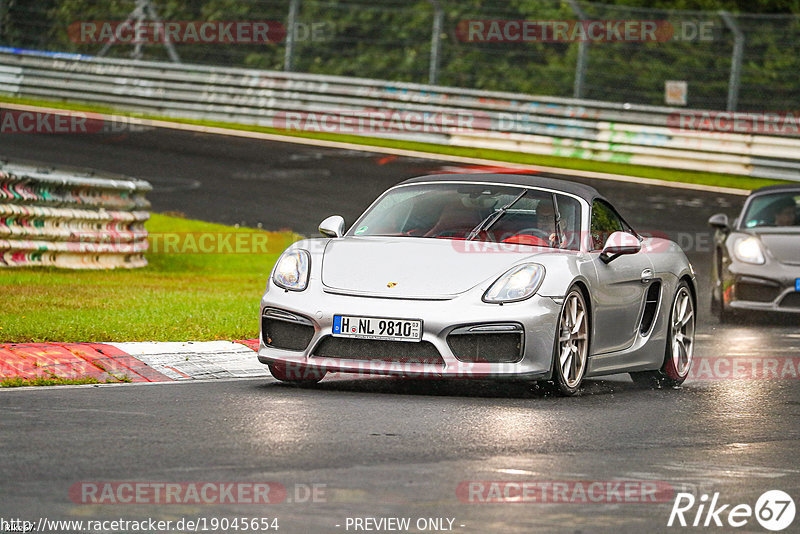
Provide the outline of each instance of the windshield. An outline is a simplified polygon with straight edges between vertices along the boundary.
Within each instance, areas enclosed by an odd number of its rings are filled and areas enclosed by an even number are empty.
[[[572,237],[579,235],[580,209],[578,200],[544,191],[521,187],[487,184],[421,184],[398,187],[388,192],[369,210],[348,234],[355,236],[395,236],[487,241],[526,245],[577,249],[577,240]],[[562,215],[558,225],[556,219],[556,205]]]
[[[769,194],[756,196],[751,200],[743,221],[743,228],[770,227],[783,227],[800,226],[800,191]]]

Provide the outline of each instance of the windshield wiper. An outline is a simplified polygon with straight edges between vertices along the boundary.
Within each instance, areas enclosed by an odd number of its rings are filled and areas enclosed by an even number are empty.
[[[498,210],[490,214],[479,223],[469,234],[466,240],[473,240],[479,235],[481,231],[487,231],[515,204],[527,193],[527,189],[523,189],[520,194],[509,203],[502,207]]]

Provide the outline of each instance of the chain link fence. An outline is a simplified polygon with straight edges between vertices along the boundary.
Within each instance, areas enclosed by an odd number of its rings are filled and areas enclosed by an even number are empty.
[[[341,0],[107,0],[0,0],[0,44],[7,47],[97,55],[337,75],[616,102],[746,111],[794,111],[800,97],[800,16],[739,14],[637,8],[569,0]],[[252,23],[267,22],[266,38],[254,41]],[[176,33],[161,35],[152,28],[177,22]],[[199,25],[212,21],[208,35]],[[142,25],[150,25],[141,35],[133,33]],[[231,39],[224,36],[226,23]],[[670,100],[665,98],[670,81]]]

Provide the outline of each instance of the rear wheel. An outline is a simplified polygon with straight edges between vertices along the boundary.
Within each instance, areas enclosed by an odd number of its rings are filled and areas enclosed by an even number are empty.
[[[282,382],[303,386],[314,385],[323,379],[327,371],[296,364],[287,364],[283,362],[273,362],[267,365],[273,377]]]
[[[566,396],[578,395],[586,370],[589,346],[590,320],[584,296],[580,289],[573,287],[568,294],[564,302],[559,318],[553,360],[552,385],[557,392]]]
[[[694,301],[688,285],[685,281],[681,281],[677,289],[673,301],[669,319],[666,351],[663,365],[658,371],[651,371],[630,373],[631,378],[638,384],[652,387],[677,386],[683,383],[689,374],[693,360],[694,340],[696,321]]]

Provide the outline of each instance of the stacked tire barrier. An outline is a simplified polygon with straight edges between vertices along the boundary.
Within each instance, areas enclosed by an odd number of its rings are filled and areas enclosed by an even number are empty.
[[[147,264],[144,254],[148,247],[147,234],[143,224],[149,217],[149,203],[144,196],[152,187],[145,181],[114,177],[101,177],[88,173],[53,169],[0,161],[0,268],[10,267],[50,266],[74,269],[137,268]]]
[[[283,129],[394,138],[455,146],[487,148],[555,156],[800,181],[800,113],[732,113],[559,98],[337,76],[103,58],[0,48],[0,94],[27,98],[84,102],[152,116],[248,124]],[[5,111],[0,124],[13,129],[15,120]]]

